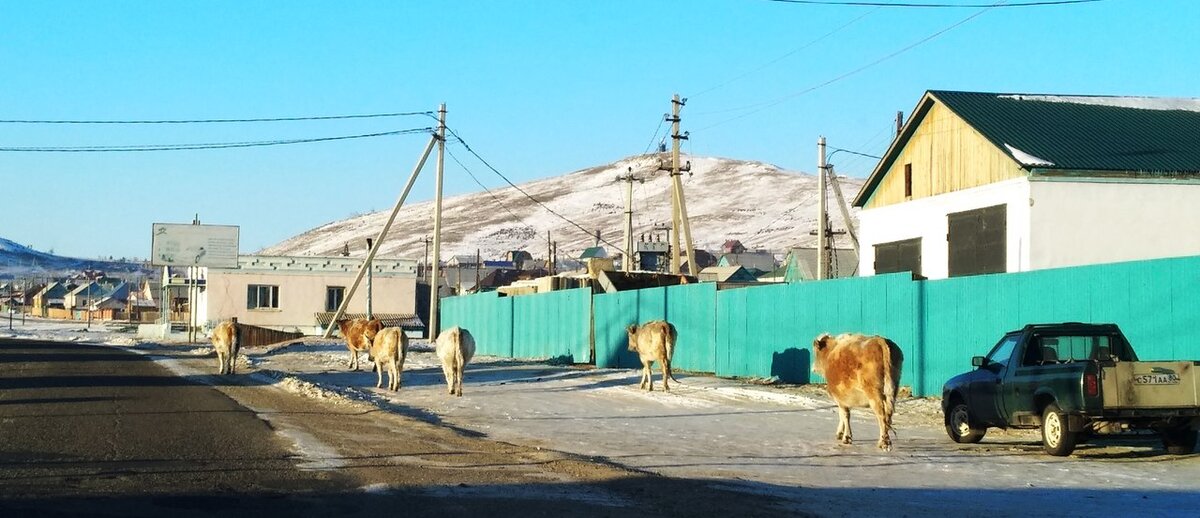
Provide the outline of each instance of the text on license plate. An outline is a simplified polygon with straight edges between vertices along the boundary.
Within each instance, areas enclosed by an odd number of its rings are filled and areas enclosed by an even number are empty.
[[[1134,383],[1142,385],[1163,385],[1176,384],[1180,383],[1181,377],[1177,374],[1143,374],[1134,376]]]

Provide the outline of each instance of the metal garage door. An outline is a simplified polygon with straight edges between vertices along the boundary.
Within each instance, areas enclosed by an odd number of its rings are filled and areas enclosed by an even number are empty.
[[[903,272],[911,272],[918,278],[922,276],[921,267],[921,238],[912,239],[883,243],[875,245],[875,255],[874,270],[876,274],[881,274]]]
[[[948,214],[948,269],[950,277],[955,277],[991,273],[1006,272],[1006,204],[967,211]]]

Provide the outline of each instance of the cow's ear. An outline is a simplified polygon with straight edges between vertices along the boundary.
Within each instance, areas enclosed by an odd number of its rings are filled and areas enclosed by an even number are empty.
[[[823,350],[826,345],[825,341],[830,336],[826,334],[822,334],[815,339],[813,343],[813,348],[819,350]]]

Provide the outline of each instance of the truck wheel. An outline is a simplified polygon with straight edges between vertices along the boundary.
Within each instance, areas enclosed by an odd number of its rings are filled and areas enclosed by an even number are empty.
[[[1194,453],[1197,442],[1198,431],[1186,427],[1169,429],[1161,431],[1161,439],[1166,450],[1169,454],[1178,455],[1184,455]]]
[[[1042,417],[1042,435],[1044,450],[1049,454],[1055,456],[1069,456],[1075,448],[1078,434],[1068,431],[1066,417],[1055,403],[1051,403],[1044,409]]]
[[[968,407],[965,403],[959,402],[955,402],[945,414],[945,428],[948,435],[951,439],[957,443],[977,443],[982,439],[986,431],[986,427],[975,427],[970,416]]]

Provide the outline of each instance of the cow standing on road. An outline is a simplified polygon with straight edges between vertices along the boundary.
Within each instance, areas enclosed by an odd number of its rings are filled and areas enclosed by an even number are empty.
[[[234,374],[237,356],[240,345],[240,329],[235,319],[234,321],[228,321],[218,324],[211,333],[211,340],[217,355],[219,366],[219,374]]]
[[[436,354],[441,360],[444,374],[447,384],[449,394],[462,397],[462,385],[465,366],[472,358],[476,348],[474,340],[470,332],[460,327],[456,326],[439,335],[436,340]]]
[[[643,365],[641,382],[638,388],[645,388],[649,391],[653,391],[653,382],[651,368],[653,362],[658,361],[662,371],[663,385],[664,391],[669,391],[668,379],[674,380],[671,368],[671,363],[677,335],[675,327],[670,323],[663,321],[651,321],[639,326],[635,324],[628,326],[628,350],[637,352],[640,360]]]
[[[384,369],[386,369],[389,377],[388,390],[397,391],[401,386],[401,376],[409,344],[407,337],[400,328],[389,327],[383,329],[375,335],[372,345],[368,350],[368,357],[374,364],[377,377],[377,388],[382,388]]]
[[[903,355],[898,346],[888,338],[855,334],[843,334],[836,337],[824,334],[814,339],[813,346],[815,357],[812,370],[826,378],[828,391],[838,405],[839,418],[837,437],[841,444],[851,444],[850,408],[870,408],[875,413],[880,431],[880,436],[877,446],[886,451],[891,451],[892,419],[899,386]]]
[[[383,327],[382,321],[375,319],[354,318],[356,319],[343,319],[336,322],[349,350],[350,356],[348,367],[352,370],[358,371],[359,366],[359,354],[368,350],[372,344],[375,336]]]

